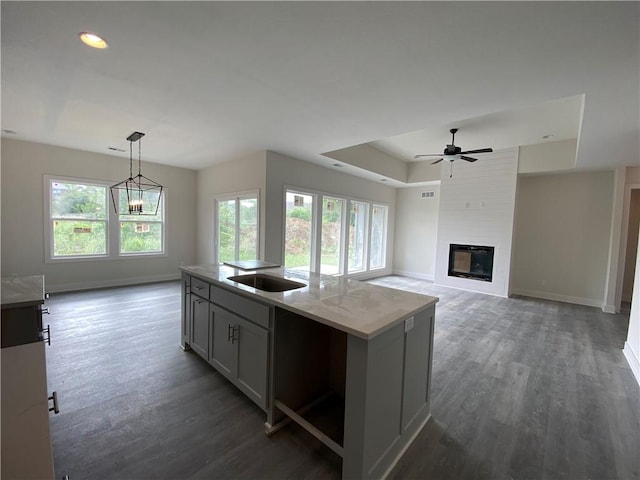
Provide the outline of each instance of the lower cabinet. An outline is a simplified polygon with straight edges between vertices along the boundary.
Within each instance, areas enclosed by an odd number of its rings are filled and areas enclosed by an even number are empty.
[[[269,366],[271,307],[186,274],[183,277],[183,302],[181,344],[183,348],[192,350],[208,362],[265,411],[268,407],[267,394],[269,378]]]
[[[268,330],[214,304],[211,304],[211,326],[212,336],[210,362],[216,369],[230,380],[244,393],[263,409],[267,408],[267,390],[268,368],[269,334]]]
[[[209,318],[209,301],[193,294],[191,296],[191,307],[190,311],[191,317],[190,348],[207,361],[209,358],[210,323]]]

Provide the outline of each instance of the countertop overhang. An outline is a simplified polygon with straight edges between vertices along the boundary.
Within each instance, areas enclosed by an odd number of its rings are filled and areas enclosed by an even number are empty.
[[[230,276],[251,274],[251,271],[243,270],[225,265],[196,265],[179,267],[183,272],[240,294],[301,315],[350,334],[368,340],[391,328],[416,313],[437,303],[439,298],[373,285],[343,277],[324,275],[280,267],[260,269],[259,273],[302,282],[308,286],[284,292],[268,292],[229,280]]]

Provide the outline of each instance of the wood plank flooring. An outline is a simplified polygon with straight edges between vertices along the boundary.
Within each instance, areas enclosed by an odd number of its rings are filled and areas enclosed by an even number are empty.
[[[608,315],[595,308],[524,298],[506,299],[435,286],[427,282],[393,276],[371,281],[377,284],[438,296],[431,403],[433,417],[388,477],[394,479],[640,479],[640,390],[621,352],[626,336],[629,315]],[[49,391],[58,391],[61,413],[50,418],[57,479],[69,474],[71,480],[100,479],[339,479],[341,462],[338,457],[294,424],[268,439],[263,433],[264,413],[196,355],[179,349],[180,283],[166,283],[53,295],[47,302],[51,314],[44,319],[52,328],[52,347],[47,347]]]

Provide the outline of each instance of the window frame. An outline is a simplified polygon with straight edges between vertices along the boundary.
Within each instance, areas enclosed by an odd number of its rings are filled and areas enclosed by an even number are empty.
[[[162,215],[162,222],[153,221],[162,224],[162,252],[148,252],[120,253],[120,237],[121,231],[119,215],[115,211],[109,189],[116,181],[111,181],[61,175],[44,174],[43,179],[43,196],[44,252],[45,264],[101,261],[120,260],[124,258],[150,258],[167,257],[167,215],[166,211],[167,203],[167,189],[163,188],[162,197],[163,206]],[[54,244],[52,206],[52,186],[54,182],[105,187],[106,215],[105,223],[106,239],[106,254],[75,255],[65,256],[54,255]],[[140,223],[152,223],[141,221]]]
[[[261,243],[261,211],[260,190],[258,189],[230,193],[214,197],[214,214],[213,237],[213,258],[215,264],[224,264],[220,260],[220,239],[219,230],[220,226],[219,203],[232,200],[236,201],[234,226],[235,230],[234,251],[235,262],[239,256],[240,237],[239,233],[240,223],[240,200],[256,200],[256,259],[261,259],[261,251],[260,247]]]
[[[365,277],[372,273],[380,273],[389,268],[388,261],[388,253],[389,217],[390,205],[382,201],[365,199],[289,185],[284,185],[283,190],[282,215],[283,213],[282,262],[285,266],[286,244],[286,198],[288,193],[312,196],[314,203],[312,210],[312,216],[311,263],[309,271],[313,273],[321,273],[322,237],[322,206],[326,197],[343,200],[343,209],[341,231],[341,255],[339,268],[340,272],[332,275],[352,278]],[[351,228],[350,223],[350,214],[353,201],[367,204],[366,228],[365,235],[363,270],[349,272],[349,237]],[[383,247],[383,266],[370,268],[372,216],[375,206],[385,207],[386,211],[384,224]]]

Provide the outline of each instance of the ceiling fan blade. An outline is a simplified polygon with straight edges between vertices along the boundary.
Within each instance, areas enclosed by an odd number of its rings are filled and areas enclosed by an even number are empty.
[[[478,160],[475,158],[465,156],[461,155],[460,158],[461,159],[470,162],[474,162]]]
[[[414,158],[418,158],[432,156],[440,156],[443,154],[441,153],[437,154],[427,154],[415,155]]]
[[[493,152],[493,149],[491,148],[484,148],[482,149],[471,150],[460,152],[458,153],[463,154],[470,154],[485,153],[489,153]]]
[[[431,163],[432,165],[435,164],[442,162],[445,159],[441,158],[439,159],[438,159]]]

